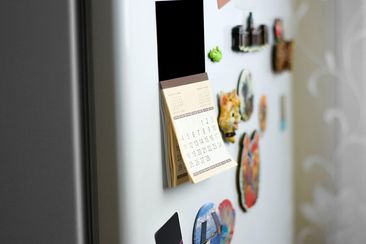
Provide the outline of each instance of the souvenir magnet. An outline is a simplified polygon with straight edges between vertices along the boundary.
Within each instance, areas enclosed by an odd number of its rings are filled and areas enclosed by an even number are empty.
[[[221,240],[220,244],[230,244],[234,233],[235,219],[235,211],[230,200],[226,199],[220,203],[219,208],[218,206],[220,216],[221,224]]]
[[[230,0],[217,0],[218,9],[220,9],[226,5]]]
[[[241,208],[245,211],[254,206],[257,201],[259,188],[260,161],[259,144],[259,135],[255,130],[250,138],[245,132],[242,140],[242,144],[240,164],[238,170],[238,178],[239,196],[240,194],[239,200]]]
[[[222,53],[218,46],[217,46],[211,50],[210,51],[208,55],[212,62],[219,62],[222,58]]]
[[[281,19],[277,18],[275,20],[274,27],[274,31],[275,43],[277,43],[283,40],[284,39],[283,32],[283,23]]]
[[[228,93],[222,92],[220,93],[219,100],[220,107],[219,124],[224,136],[224,140],[228,142],[235,143],[235,138],[236,132],[235,132],[238,128],[238,124],[240,121],[240,114],[239,112],[240,100],[235,89],[233,91]]]
[[[286,98],[283,94],[280,98],[280,130],[283,131],[286,129]]]
[[[283,23],[281,19],[277,18],[275,21],[273,31],[274,29],[275,43],[273,50],[272,64],[274,72],[280,73],[286,70],[291,70],[292,68],[292,59],[294,46],[294,42],[292,41],[287,41],[284,39],[283,28]]]
[[[155,238],[156,244],[183,244],[182,236],[181,231],[179,220],[178,213],[175,213],[155,234]]]
[[[250,72],[246,70],[243,70],[240,75],[237,90],[239,96],[240,102],[240,110],[241,118],[244,122],[245,121],[249,120],[253,112],[254,95],[254,91],[252,77]]]
[[[213,203],[207,203],[201,207],[197,214],[194,226],[193,235],[193,244],[204,244],[208,243],[213,244],[220,244],[221,226],[220,220],[217,214]]]
[[[267,104],[267,97],[265,96],[261,96],[260,100],[259,109],[259,124],[260,130],[262,134],[264,133],[267,127],[267,109],[268,111]]]
[[[242,25],[237,26],[232,29],[232,48],[234,51],[249,52],[254,52],[259,51],[263,49],[268,45],[268,27],[265,25],[261,25],[257,28],[254,28],[253,16],[250,12],[247,22],[247,29]]]

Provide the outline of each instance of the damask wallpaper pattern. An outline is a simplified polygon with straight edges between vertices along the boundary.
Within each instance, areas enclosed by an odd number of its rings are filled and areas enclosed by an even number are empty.
[[[366,242],[366,179],[366,81],[365,77],[366,43],[366,4],[361,0],[344,1],[338,0],[295,0],[294,3],[297,35],[296,64],[294,75],[295,119],[295,140],[296,224],[296,243],[301,244],[311,243],[340,244],[360,244]]]

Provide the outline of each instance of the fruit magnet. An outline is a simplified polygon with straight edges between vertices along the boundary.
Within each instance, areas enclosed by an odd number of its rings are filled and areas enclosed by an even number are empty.
[[[213,62],[220,62],[222,58],[222,56],[223,56],[221,51],[217,45],[216,47],[211,50],[210,51],[208,55],[208,56],[211,60]]]

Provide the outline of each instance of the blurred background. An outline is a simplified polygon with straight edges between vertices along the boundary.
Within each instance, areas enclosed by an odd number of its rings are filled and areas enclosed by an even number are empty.
[[[345,243],[366,243],[366,233],[364,229],[366,222],[366,201],[365,180],[366,168],[365,164],[366,142],[365,98],[366,86],[365,80],[366,36],[365,2],[361,0],[344,1],[340,0],[294,0],[294,13],[296,37],[295,68],[293,75],[294,123],[295,206],[295,236],[297,244],[312,243],[340,244]]]

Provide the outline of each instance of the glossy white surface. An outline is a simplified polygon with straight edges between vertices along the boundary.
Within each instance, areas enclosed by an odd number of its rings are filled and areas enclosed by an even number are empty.
[[[206,70],[212,83],[215,95],[221,90],[228,91],[236,87],[240,72],[244,68],[251,70],[254,79],[255,99],[255,109],[252,118],[247,122],[241,122],[238,135],[258,128],[258,103],[261,95],[267,95],[269,107],[267,131],[261,139],[261,182],[258,203],[246,214],[239,209],[236,187],[236,170],[231,170],[196,185],[186,184],[175,189],[163,189],[164,167],[161,136],[155,16],[155,1],[144,0],[109,1],[110,9],[95,1],[94,13],[96,101],[100,212],[101,231],[100,236],[102,244],[126,243],[131,244],[154,243],[154,234],[175,211],[179,213],[184,243],[191,243],[193,226],[196,213],[205,202],[213,202],[216,206],[226,198],[230,199],[237,210],[236,228],[232,243],[281,244],[292,244],[293,207],[292,190],[292,151],[291,74],[274,75],[271,71],[271,46],[259,53],[245,54],[231,52],[231,28],[244,22],[248,14],[247,9],[253,7],[254,21],[256,25],[264,23],[271,28],[275,17],[280,16],[284,18],[286,36],[291,36],[291,17],[290,0],[268,1],[232,1],[219,11],[214,0],[205,0],[205,48],[207,52],[218,44],[223,52],[222,62],[214,64],[206,58]],[[287,98],[287,130],[280,132],[280,97],[283,93]],[[238,157],[238,143],[226,146],[234,158]],[[269,39],[273,42],[272,31]]]

